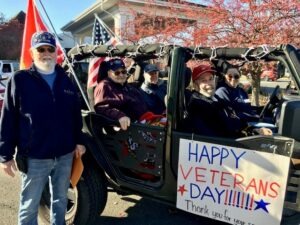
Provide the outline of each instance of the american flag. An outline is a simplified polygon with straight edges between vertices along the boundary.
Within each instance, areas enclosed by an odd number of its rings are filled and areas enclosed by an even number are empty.
[[[94,26],[93,28],[92,41],[94,45],[116,45],[117,43],[116,39],[110,33],[103,25],[102,21],[101,23],[99,18],[95,18]],[[87,87],[90,88],[95,87],[97,84],[97,79],[98,75],[99,67],[102,61],[106,60],[106,58],[104,57],[95,57],[90,61],[89,66],[89,71]]]

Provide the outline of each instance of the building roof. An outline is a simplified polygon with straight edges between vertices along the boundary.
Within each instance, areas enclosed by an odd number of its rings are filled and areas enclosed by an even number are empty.
[[[103,21],[111,19],[114,14],[119,10],[119,3],[130,5],[142,6],[149,1],[146,0],[97,0],[95,3],[85,10],[75,18],[60,29],[63,31],[68,31],[73,33],[75,31],[81,32],[86,29],[90,29],[93,24],[94,18],[94,14],[97,14]],[[183,4],[178,3],[174,5],[179,8],[182,7],[186,7],[186,4],[196,7],[205,8],[206,6],[200,4],[192,3],[188,1],[182,1]],[[170,6],[168,1],[158,0],[149,3],[159,7],[168,7]]]
[[[11,20],[16,20],[20,22],[18,23],[25,24],[25,21],[26,13],[22,11],[20,11],[17,15],[11,18]]]

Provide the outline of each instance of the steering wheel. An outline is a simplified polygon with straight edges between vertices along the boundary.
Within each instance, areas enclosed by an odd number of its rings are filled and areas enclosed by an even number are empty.
[[[270,96],[268,101],[264,107],[263,108],[259,116],[259,119],[261,122],[264,117],[267,111],[267,110],[270,106],[271,105],[275,105],[275,104],[278,100],[277,96],[280,90],[280,89],[279,85],[277,85]]]

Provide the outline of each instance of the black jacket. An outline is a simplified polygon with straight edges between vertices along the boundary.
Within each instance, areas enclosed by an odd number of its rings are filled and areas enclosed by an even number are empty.
[[[218,137],[223,137],[236,138],[241,136],[241,130],[246,127],[246,123],[245,125],[236,114],[234,110],[215,98],[209,98],[195,91],[194,90],[188,104],[188,112],[189,116],[187,125],[188,129],[187,131],[202,135]]]
[[[12,159],[16,146],[20,155],[25,155],[31,158],[42,159],[54,158],[72,152],[75,148],[76,144],[82,144],[82,121],[79,103],[76,89],[61,67],[55,66],[56,76],[52,91],[46,82],[36,70],[34,66],[28,70],[22,70],[15,73],[8,82],[5,94],[4,106],[2,110],[0,129],[0,162],[8,161]]]

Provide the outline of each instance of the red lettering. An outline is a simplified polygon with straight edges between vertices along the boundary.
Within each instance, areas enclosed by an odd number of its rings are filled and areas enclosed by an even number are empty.
[[[265,197],[266,196],[268,187],[268,182],[264,182],[261,180],[259,180],[259,187],[257,188],[259,188],[258,192],[260,193],[257,193],[261,195],[262,193]]]
[[[230,187],[230,185],[225,183],[226,180],[228,180],[224,177],[227,175],[231,175],[231,173],[227,172],[223,172],[221,173],[221,177],[220,184],[221,186]]]
[[[205,175],[201,174],[200,175],[200,170],[206,171],[206,168],[198,167],[196,167],[195,170],[195,180],[198,182],[206,182],[205,177]],[[201,178],[204,178],[204,180],[201,180]]]
[[[235,174],[234,177],[234,183],[233,188],[235,188],[233,189],[238,188],[242,191],[244,191],[244,185],[243,187],[244,177],[240,174]]]
[[[276,189],[280,188],[280,185],[276,182],[272,182],[270,185],[270,189],[273,193],[274,194],[269,193],[268,196],[274,198],[278,196],[278,190],[275,190]],[[273,186],[275,186],[275,189],[274,188]]]
[[[247,187],[246,188],[246,192],[248,192],[250,188],[254,188],[256,194],[258,194],[257,186],[256,183],[255,178],[252,178]]]
[[[194,167],[190,167],[190,169],[189,169],[187,174],[185,174],[181,164],[180,163],[180,168],[182,176],[183,176],[183,177],[185,181],[191,172],[193,168]]]
[[[217,170],[210,170],[211,174],[212,172],[211,178],[212,176],[211,183],[214,184],[215,178],[215,173],[219,173],[219,171]]]

